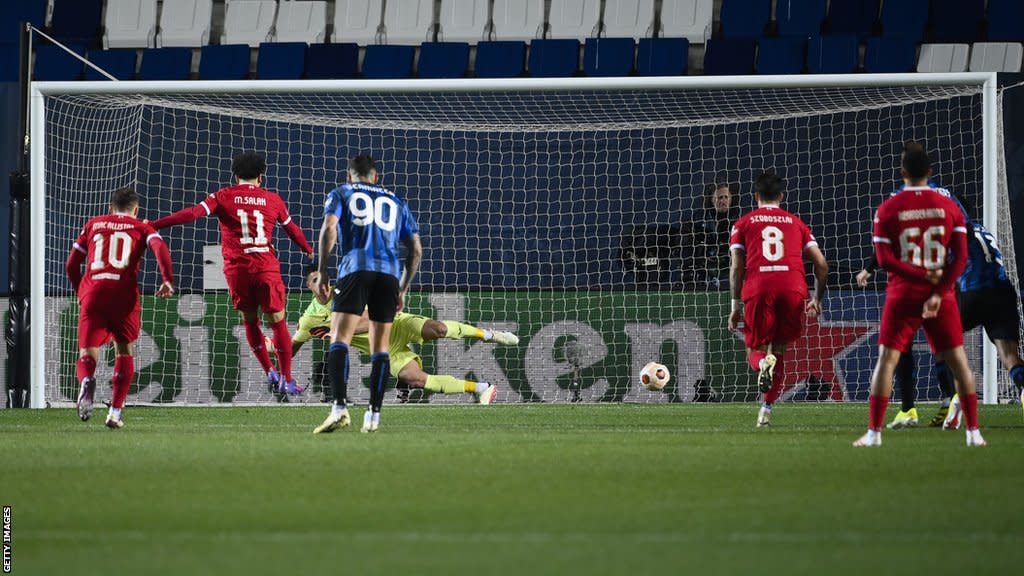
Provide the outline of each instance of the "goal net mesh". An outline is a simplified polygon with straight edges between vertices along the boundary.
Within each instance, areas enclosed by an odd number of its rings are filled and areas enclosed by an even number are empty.
[[[265,188],[279,192],[314,246],[326,192],[345,179],[347,158],[367,152],[379,159],[385,185],[407,199],[419,223],[426,255],[407,307],[411,313],[517,332],[522,341],[515,347],[446,339],[417,347],[426,371],[495,383],[499,401],[751,401],[757,398],[755,378],[746,365],[741,337],[725,329],[729,304],[727,234],[731,221],[754,206],[750,182],[768,168],[787,179],[784,207],[804,219],[816,235],[832,269],[825,313],[786,354],[784,400],[866,400],[885,279],[883,272],[863,291],[852,280],[869,255],[872,210],[898,186],[901,142],[921,140],[932,153],[936,182],[969,199],[982,214],[982,99],[979,87],[953,86],[766,89],[411,93],[190,93],[48,96],[46,102],[45,251],[47,402],[72,402],[76,396],[77,305],[62,267],[72,242],[87,218],[106,212],[111,189],[135,185],[142,196],[141,217],[153,219],[193,204],[231,182],[230,159],[241,150],[256,150],[268,159]],[[285,400],[269,391],[224,287],[216,219],[206,218],[162,232],[171,249],[180,294],[166,302],[150,296],[159,283],[154,260],[146,258],[141,275],[143,333],[137,345],[137,372],[128,402],[177,403],[320,402],[324,345],[307,346],[296,356],[294,373],[308,391]],[[288,320],[292,328],[311,297],[304,284],[306,260],[279,230],[276,243],[289,293]],[[999,173],[1000,240],[1011,275],[1016,280],[1004,172]],[[662,392],[648,392],[638,385],[639,369],[653,359],[668,365],[673,378]],[[921,338],[915,344],[921,400],[938,398],[926,344]],[[349,391],[353,401],[368,399],[369,358],[354,353]],[[98,370],[100,397],[108,393],[114,353],[106,349]],[[732,206],[719,213],[710,198],[718,184],[730,190]],[[473,397],[411,394],[411,402],[469,402]],[[981,335],[967,338],[971,362],[980,375]],[[1000,373],[1001,396],[1010,396],[1006,374]]]

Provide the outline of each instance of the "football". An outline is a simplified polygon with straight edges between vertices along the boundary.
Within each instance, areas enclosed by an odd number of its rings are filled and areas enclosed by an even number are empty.
[[[655,362],[650,362],[644,366],[640,373],[640,381],[643,386],[651,391],[660,391],[665,387],[669,380],[670,374],[666,366]]]

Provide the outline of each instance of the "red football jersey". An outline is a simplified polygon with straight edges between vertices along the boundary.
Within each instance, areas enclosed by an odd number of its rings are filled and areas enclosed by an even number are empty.
[[[928,270],[944,269],[946,273],[954,269],[947,257],[953,247],[953,234],[967,234],[966,224],[963,213],[953,201],[944,195],[928,187],[905,187],[902,191],[885,200],[878,208],[874,221],[873,241],[877,250],[880,243],[890,248],[897,261],[886,263],[880,256],[878,261],[889,273],[887,288],[887,298],[926,299],[937,289],[923,277]],[[944,274],[944,285],[939,291],[952,290],[953,275],[959,275],[954,273]],[[966,260],[966,254],[958,254],[958,260]]]
[[[273,245],[273,235],[277,222],[287,226],[291,221],[286,205],[279,195],[251,184],[244,184],[219,189],[200,203],[208,215],[215,214],[220,222],[222,237],[222,249],[225,265],[225,273],[279,271],[280,265]]]
[[[776,206],[764,206],[744,215],[733,226],[730,239],[730,250],[740,250],[745,252],[746,269],[742,292],[744,301],[759,294],[795,291],[806,297],[808,292],[803,259],[803,251],[818,244],[807,225],[798,217]]]
[[[102,290],[108,298],[115,291],[126,299],[138,299],[137,277],[140,261],[151,239],[161,237],[152,226],[129,215],[121,214],[109,214],[93,218],[86,223],[72,248],[86,255],[85,263],[86,271],[78,289],[79,298],[84,304],[93,292]]]

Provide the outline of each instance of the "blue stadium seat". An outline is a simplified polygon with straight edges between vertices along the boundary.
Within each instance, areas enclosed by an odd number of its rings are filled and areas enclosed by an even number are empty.
[[[242,80],[248,78],[250,66],[250,47],[246,44],[227,44],[223,45],[206,45],[201,50],[198,76],[199,80]]]
[[[259,44],[259,50],[257,58],[257,78],[267,80],[290,80],[299,79],[303,77],[305,67],[307,44],[303,42],[264,42]]]
[[[932,41],[939,43],[972,43],[981,37],[982,25],[984,20],[985,0],[932,0],[931,15]],[[1024,27],[1024,21],[1017,21],[1018,27]]]
[[[847,74],[856,72],[858,67],[858,57],[859,43],[856,35],[850,34],[846,35],[818,36],[810,39],[807,50],[807,72],[815,74]]]
[[[1020,24],[1024,21],[1024,3],[1019,0],[988,0],[987,12],[988,16],[988,29],[987,40],[991,42],[1019,42],[1024,41],[1024,25]]]
[[[148,48],[143,51],[139,75],[139,80],[187,80],[190,76],[192,56],[191,49],[182,47],[167,47],[163,48]]]
[[[873,33],[879,14],[881,0],[831,0],[826,25],[829,34],[854,34],[864,40]]]
[[[584,71],[587,76],[606,77],[617,77],[628,76],[633,72],[636,48],[633,38],[588,38],[585,43],[584,52]]]
[[[42,29],[45,23],[46,6],[49,0],[7,0],[0,3],[0,44],[18,44],[21,30],[20,23],[29,22],[37,28]],[[15,71],[15,78],[18,73]]]
[[[81,61],[74,57],[58,46],[52,45],[41,45],[36,48],[34,71],[33,78],[38,81],[68,81],[80,79],[83,65]],[[74,52],[84,56],[86,50],[84,46],[72,44],[67,46]]]
[[[477,44],[477,51],[475,63],[475,73],[478,78],[506,78],[523,76],[525,69],[526,43],[521,41],[482,41]]]
[[[89,61],[99,67],[119,80],[133,80],[135,73],[137,55],[135,49],[110,49],[106,50],[91,50],[88,55]],[[89,66],[84,66],[84,80],[108,80],[108,78]]]
[[[637,64],[638,74],[642,76],[665,76],[686,75],[688,71],[688,60],[689,40],[685,38],[642,38],[639,42]]]
[[[807,40],[801,37],[764,38],[758,43],[757,58],[757,74],[800,74],[803,70],[806,57]]]
[[[102,20],[103,0],[55,0],[52,15],[51,27],[55,38],[65,43],[71,42],[83,44],[90,48],[99,46],[99,42]]]
[[[358,45],[354,43],[336,43],[334,44],[313,44],[308,47],[306,54],[306,77],[310,79],[345,79],[358,77]]]
[[[723,0],[720,15],[721,34],[723,38],[763,38],[771,13],[771,0]]]
[[[793,36],[806,37],[820,34],[826,11],[826,0],[778,0],[776,10],[777,31],[779,36]]]
[[[912,39],[895,36],[893,37],[874,37],[867,40],[864,65],[864,71],[870,73],[901,73],[914,72],[916,65],[916,43]]]
[[[570,77],[575,75],[578,69],[580,42],[575,39],[536,39],[531,42],[529,55],[528,70],[531,76],[538,77]]]
[[[755,40],[750,38],[737,38],[735,39],[712,39],[707,42],[704,60],[704,71],[706,75],[743,75],[752,74],[754,70],[754,60],[757,44]]]
[[[922,40],[929,15],[929,0],[885,0],[882,4],[880,16],[881,35],[888,37],[903,37],[918,43]]]
[[[369,79],[388,79],[409,78],[412,74],[414,51],[414,46],[398,45],[370,45],[366,48],[363,65],[363,77]]]
[[[462,78],[466,76],[469,60],[469,44],[465,42],[426,42],[421,45],[418,72],[419,78],[431,78],[435,79],[448,78]]]

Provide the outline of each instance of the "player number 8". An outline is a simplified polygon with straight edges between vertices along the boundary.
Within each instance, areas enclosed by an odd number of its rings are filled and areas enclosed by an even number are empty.
[[[353,223],[359,226],[367,226],[372,224],[385,231],[395,230],[397,217],[397,204],[390,198],[386,196],[379,196],[373,199],[367,194],[360,192],[356,192],[349,199],[349,209],[353,216]]]
[[[762,231],[762,250],[764,258],[772,263],[781,260],[784,254],[783,232],[778,227],[772,226],[767,226]]]

